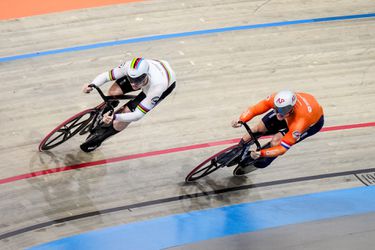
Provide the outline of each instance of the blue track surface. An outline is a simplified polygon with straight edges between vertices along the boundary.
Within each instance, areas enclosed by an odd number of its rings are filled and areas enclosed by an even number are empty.
[[[159,249],[221,237],[275,227],[343,216],[360,214],[375,211],[375,186],[363,187],[305,195],[236,205],[219,208],[197,211],[155,219],[147,221],[128,224],[94,231],[58,240],[31,248],[32,250],[57,249],[128,249],[136,250]]]
[[[5,62],[17,60],[37,57],[71,52],[95,49],[100,48],[134,43],[147,42],[151,41],[168,39],[186,37],[210,34],[215,33],[221,33],[226,32],[271,27],[283,26],[301,24],[315,23],[335,21],[348,20],[355,19],[370,18],[375,17],[375,13],[370,13],[368,14],[352,15],[318,18],[297,20],[280,22],[276,22],[260,24],[237,26],[222,28],[202,30],[195,31],[161,35],[151,36],[136,38],[107,42],[78,46],[46,51],[38,52],[5,57],[0,57],[0,62]]]

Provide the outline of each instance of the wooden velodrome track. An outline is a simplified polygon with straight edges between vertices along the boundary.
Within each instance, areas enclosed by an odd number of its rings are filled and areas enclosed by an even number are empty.
[[[371,0],[318,1],[286,0],[256,1],[233,0],[227,1],[192,1],[156,0],[115,5],[0,21],[0,73],[1,79],[0,170],[0,249],[19,249],[99,228],[196,210],[258,200],[368,185],[374,176],[375,128],[375,18],[368,18],[229,31],[191,36],[184,36],[82,50],[16,59],[3,59],[13,56],[117,40],[236,26],[335,16],[375,13],[375,2]],[[96,105],[99,101],[97,93],[86,95],[81,92],[82,83],[89,82],[98,74],[118,65],[123,61],[138,56],[168,60],[177,73],[177,88],[170,96],[144,118],[102,145],[100,149],[88,154],[81,152],[78,146],[84,137],[77,137],[49,152],[39,153],[36,148],[44,135],[60,122],[83,109]],[[296,146],[266,169],[257,171],[243,178],[232,177],[232,169],[223,169],[191,185],[184,184],[185,175],[202,160],[226,146],[214,143],[239,138],[245,130],[230,128],[230,122],[244,110],[272,92],[287,89],[313,93],[324,107],[326,120],[324,131]],[[62,168],[87,162],[81,169]]]

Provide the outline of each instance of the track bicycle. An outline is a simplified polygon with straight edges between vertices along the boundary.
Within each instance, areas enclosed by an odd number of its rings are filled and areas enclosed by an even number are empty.
[[[258,134],[254,134],[246,123],[242,123],[251,137],[252,139],[242,145],[236,144],[224,149],[208,158],[197,166],[186,176],[185,181],[186,183],[192,182],[210,174],[221,168],[225,167],[229,167],[236,166],[233,171],[233,175],[238,176],[246,174],[252,166],[257,160],[253,160],[250,156],[249,150],[251,146],[255,144],[257,151],[269,145],[266,145],[262,147],[257,139],[261,136]]]
[[[118,105],[120,101],[124,99],[131,100],[135,98],[135,95],[128,95],[108,96],[104,95],[101,89],[95,85],[92,84],[88,86],[91,87],[98,91],[99,94],[103,100],[103,102],[95,107],[84,110],[71,117],[63,122],[50,132],[44,138],[39,145],[39,151],[49,150],[65,142],[77,134],[82,135],[89,133],[89,138],[92,133],[102,125],[102,121],[103,115],[109,111],[112,113]]]

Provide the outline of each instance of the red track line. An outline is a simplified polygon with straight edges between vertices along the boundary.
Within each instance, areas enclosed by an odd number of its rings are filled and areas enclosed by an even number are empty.
[[[108,163],[112,163],[129,160],[147,157],[172,153],[186,151],[195,149],[204,148],[235,143],[239,142],[239,138],[235,139],[232,139],[207,143],[198,144],[168,149],[136,154],[125,156],[123,156],[107,159],[91,162],[77,164],[75,165],[56,168],[29,173],[15,176],[3,179],[0,179],[0,184],[10,183],[15,181],[44,175],[76,169],[90,167],[104,164]],[[342,130],[358,128],[371,127],[375,127],[375,122],[370,122],[366,123],[361,123],[357,124],[343,125],[327,127],[322,128],[322,132]]]

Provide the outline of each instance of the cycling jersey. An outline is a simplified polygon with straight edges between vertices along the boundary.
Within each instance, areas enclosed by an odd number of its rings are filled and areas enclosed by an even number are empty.
[[[289,116],[285,117],[285,120],[289,129],[282,139],[280,145],[265,149],[261,149],[261,156],[266,157],[276,157],[279,155],[283,154],[293,145],[298,141],[303,133],[319,121],[319,120],[323,115],[323,109],[313,96],[309,94],[305,93],[296,93],[297,101],[294,107],[293,112],[289,114]],[[248,108],[240,117],[240,121],[247,122],[256,116],[264,113],[269,110],[274,108],[274,99],[276,92],[265,99],[261,101],[257,104]]]
[[[150,65],[148,74],[149,78],[148,83],[144,86],[141,87],[142,92],[147,96],[139,103],[137,107],[133,112],[116,114],[115,119],[120,121],[129,122],[138,120],[144,116],[148,112],[155,107],[163,93],[176,81],[175,74],[168,62],[160,60],[152,60],[146,59]],[[100,86],[107,82],[119,79],[127,75],[126,69],[132,61],[128,61],[113,69],[108,72],[103,73],[97,76],[92,83],[98,86]]]

